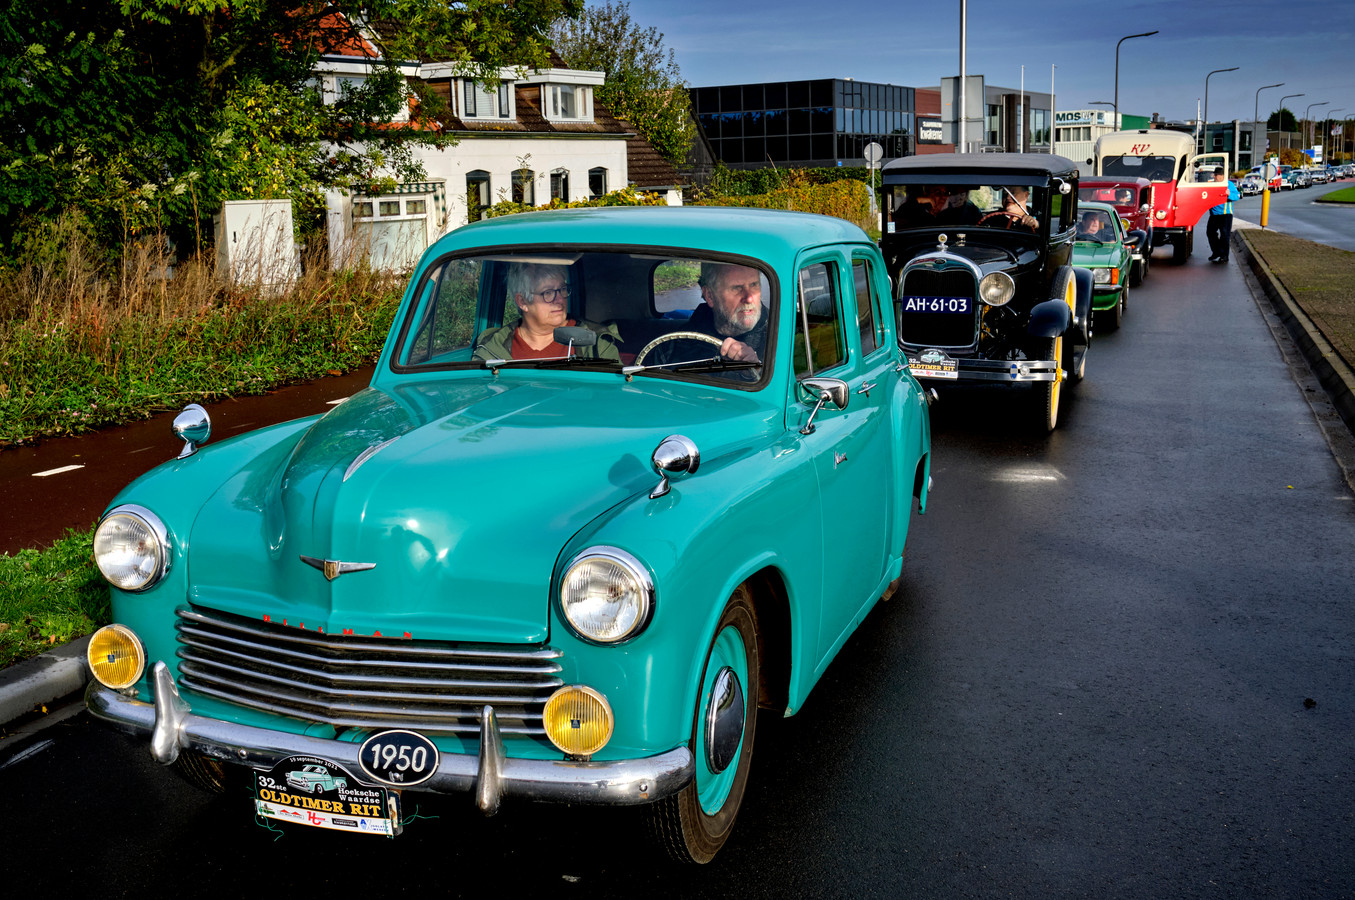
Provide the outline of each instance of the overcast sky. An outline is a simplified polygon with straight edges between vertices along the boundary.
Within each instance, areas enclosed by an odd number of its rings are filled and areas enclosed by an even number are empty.
[[[968,0],[967,72],[986,76],[986,84],[1017,88],[1024,74],[1026,89],[1048,92],[1052,73],[1057,109],[1084,109],[1091,101],[1114,100],[1116,42],[1126,35],[1158,30],[1160,34],[1125,41],[1120,49],[1119,108],[1122,113],[1178,119],[1192,119],[1205,101],[1205,78],[1211,70],[1237,66],[1239,71],[1214,74],[1208,84],[1208,120],[1251,120],[1260,87],[1284,81],[1284,87],[1260,91],[1260,116],[1265,119],[1285,94],[1305,94],[1284,103],[1301,118],[1310,103],[1329,102],[1312,110],[1314,120],[1333,109],[1335,118],[1355,116],[1355,1],[1329,0],[1307,3],[1242,0],[1206,3],[1199,0],[1104,0],[1077,3],[1054,0]],[[684,79],[693,86],[837,77],[914,87],[933,86],[959,71],[960,0],[872,0],[630,0],[632,18],[641,26],[657,28],[674,51]]]

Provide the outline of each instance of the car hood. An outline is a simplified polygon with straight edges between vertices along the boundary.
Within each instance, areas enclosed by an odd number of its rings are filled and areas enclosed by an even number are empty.
[[[316,421],[286,457],[261,457],[222,485],[197,515],[187,552],[190,599],[195,604],[310,631],[501,643],[539,642],[548,638],[550,587],[556,561],[568,540],[598,515],[658,483],[649,456],[662,437],[678,431],[696,439],[704,454],[718,455],[720,435],[750,435],[773,425],[766,407],[749,395],[641,378],[631,384],[563,373],[503,373],[499,377],[405,383],[387,390],[367,388]]]
[[[1093,242],[1078,241],[1074,245],[1072,260],[1072,264],[1077,266],[1096,267],[1115,266],[1120,263],[1121,247],[1115,243],[1100,244]]]

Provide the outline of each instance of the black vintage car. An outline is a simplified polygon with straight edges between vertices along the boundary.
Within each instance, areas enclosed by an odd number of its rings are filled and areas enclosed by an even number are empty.
[[[895,290],[898,338],[916,378],[942,381],[1033,385],[1040,425],[1051,432],[1057,423],[1062,386],[1082,380],[1091,336],[1092,274],[1070,265],[1077,213],[1078,175],[1075,163],[1054,154],[942,154],[905,157],[887,164],[882,171],[887,213],[881,245]]]

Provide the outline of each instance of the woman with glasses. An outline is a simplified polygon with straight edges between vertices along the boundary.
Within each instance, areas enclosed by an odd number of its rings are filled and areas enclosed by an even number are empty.
[[[520,312],[521,318],[504,326],[485,330],[476,341],[475,357],[481,359],[550,359],[573,355],[581,357],[620,360],[618,334],[613,326],[585,325],[599,335],[596,344],[589,346],[567,346],[555,341],[555,328],[579,324],[569,316],[568,268],[562,265],[518,263],[512,266],[507,277],[507,293]]]

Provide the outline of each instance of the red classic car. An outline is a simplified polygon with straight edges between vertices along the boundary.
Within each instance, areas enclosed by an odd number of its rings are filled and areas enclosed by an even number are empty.
[[[1152,182],[1146,178],[1138,177],[1102,178],[1093,177],[1079,181],[1079,201],[1107,203],[1114,206],[1120,218],[1128,223],[1126,231],[1131,234],[1136,231],[1142,232],[1142,237],[1134,246],[1130,282],[1132,286],[1137,286],[1148,274],[1153,245],[1151,212],[1152,206]]]

